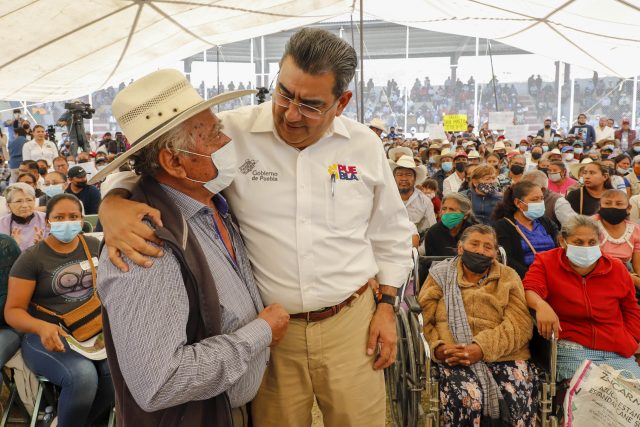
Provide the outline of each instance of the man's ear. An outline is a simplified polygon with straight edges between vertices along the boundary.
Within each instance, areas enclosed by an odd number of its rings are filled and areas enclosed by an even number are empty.
[[[169,175],[176,178],[183,178],[187,175],[183,165],[184,160],[178,155],[174,153],[168,149],[162,149],[158,156],[158,162],[162,170]]]
[[[339,99],[338,104],[336,111],[336,117],[341,115],[343,111],[352,97],[353,93],[351,91],[347,90],[341,95]]]

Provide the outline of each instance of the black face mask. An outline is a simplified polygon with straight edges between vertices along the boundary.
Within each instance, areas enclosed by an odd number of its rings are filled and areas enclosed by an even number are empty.
[[[548,176],[548,168],[538,168],[538,170],[542,172],[546,175]]]
[[[75,183],[78,187],[82,188],[87,186],[87,181],[80,181]]]
[[[620,223],[626,219],[628,215],[627,209],[612,208],[600,208],[599,213],[602,219],[611,224],[615,225]]]
[[[77,163],[87,163],[90,161],[86,159],[82,159],[77,161],[79,162]]]
[[[536,152],[535,152],[531,154],[531,156],[534,160],[538,160],[542,157],[542,153]]]
[[[483,273],[489,269],[494,259],[485,255],[471,252],[464,250],[462,256],[461,255],[462,262],[468,269],[474,273],[478,274]]]
[[[510,171],[515,175],[521,175],[524,171],[524,166],[515,164],[510,167]]]
[[[47,168],[39,168],[38,170],[40,175],[43,176],[47,174]]]
[[[551,128],[550,127],[550,125],[545,124],[544,128],[545,127],[547,129]]]
[[[466,165],[465,163],[456,163],[455,166],[456,171],[461,173],[465,171]]]
[[[506,154],[504,153],[499,152],[501,153],[496,153],[501,160],[505,158]]]

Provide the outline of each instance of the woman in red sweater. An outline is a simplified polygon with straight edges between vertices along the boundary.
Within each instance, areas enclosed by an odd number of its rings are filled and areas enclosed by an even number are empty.
[[[625,266],[617,259],[601,254],[599,245],[600,235],[597,224],[587,216],[576,215],[564,224],[559,241],[561,247],[537,254],[523,281],[527,303],[536,313],[538,331],[548,340],[553,332],[558,339],[558,380],[571,378],[576,370],[585,359],[626,370],[636,378],[640,378],[640,367],[633,355],[640,356],[640,313],[631,276]]]

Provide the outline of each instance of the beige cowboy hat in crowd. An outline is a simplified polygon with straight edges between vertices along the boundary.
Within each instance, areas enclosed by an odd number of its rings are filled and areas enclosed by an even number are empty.
[[[377,118],[373,118],[367,125],[368,127],[372,127],[382,131],[382,132],[386,132],[385,123],[381,119]]]
[[[575,163],[570,165],[569,168],[569,172],[570,176],[577,180],[579,178],[579,174],[582,168],[586,165],[593,162],[592,158],[586,157],[579,163]]]
[[[397,161],[400,157],[404,156],[408,156],[412,158],[413,158],[413,152],[410,147],[399,146],[401,147],[397,147],[391,148],[388,152],[388,158],[393,161]]]
[[[390,162],[392,173],[398,167],[410,169],[414,170],[416,174],[416,185],[421,185],[426,179],[428,174],[425,165],[416,166],[415,161],[412,156],[404,156],[404,155],[399,158],[397,162]]]
[[[120,167],[134,154],[165,133],[176,127],[186,120],[207,109],[240,97],[255,94],[256,90],[242,90],[223,93],[205,101],[193,87],[183,74],[176,70],[166,69],[156,71],[135,81],[118,93],[112,104],[112,111],[123,133],[131,143],[131,148],[116,158],[103,169],[91,178],[90,184],[102,181],[106,176]]]

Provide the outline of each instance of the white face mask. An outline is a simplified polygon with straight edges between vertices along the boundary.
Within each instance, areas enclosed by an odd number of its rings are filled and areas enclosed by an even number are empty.
[[[549,176],[549,180],[551,180],[553,182],[557,182],[561,180],[562,178],[560,173],[550,173]]]
[[[563,156],[563,158],[567,161],[574,159],[574,154],[572,153],[565,153]]]
[[[218,193],[229,186],[235,177],[237,170],[237,160],[235,146],[232,140],[221,148],[214,152],[209,156],[185,150],[177,150],[184,152],[204,157],[210,157],[218,172],[217,176],[211,180],[205,182],[186,177],[188,180],[204,184],[203,186],[209,191],[214,194]]]

